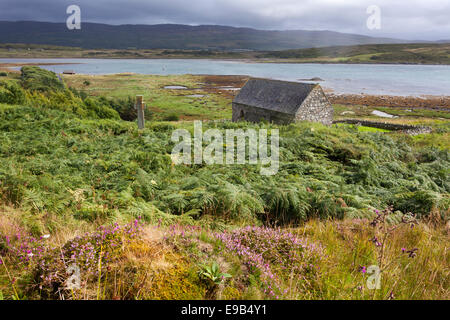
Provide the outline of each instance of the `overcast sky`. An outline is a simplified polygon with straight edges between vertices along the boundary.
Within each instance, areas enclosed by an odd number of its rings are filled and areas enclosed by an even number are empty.
[[[450,39],[450,0],[80,0],[76,1],[56,0],[0,0],[0,20],[28,20],[58,22],[63,22],[67,19],[66,9],[69,4],[80,5],[82,22],[95,22],[113,24],[146,24],[173,23],[197,25],[202,24],[213,24],[281,30],[292,29],[327,30],[356,33],[374,36],[384,36],[408,39],[420,39],[429,40]],[[366,9],[372,5],[378,5],[381,10],[381,30],[368,30],[366,23],[368,16]]]

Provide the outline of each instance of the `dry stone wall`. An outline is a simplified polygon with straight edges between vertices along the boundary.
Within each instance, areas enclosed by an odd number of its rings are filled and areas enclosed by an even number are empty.
[[[407,134],[412,135],[416,135],[420,134],[431,133],[432,131],[431,127],[422,126],[404,125],[385,122],[377,122],[364,120],[354,119],[347,119],[343,120],[334,121],[333,123],[344,123],[357,125],[371,127],[388,130],[393,131],[400,131]]]
[[[302,104],[296,114],[295,119],[299,121],[303,120],[315,122],[320,122],[327,125],[331,125],[333,120],[333,116],[334,110],[332,106],[325,95],[320,87],[316,87],[310,94]]]

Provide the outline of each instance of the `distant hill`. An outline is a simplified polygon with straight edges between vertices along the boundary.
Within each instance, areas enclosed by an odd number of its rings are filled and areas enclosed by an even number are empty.
[[[290,31],[271,31],[211,25],[195,26],[170,24],[150,25],[122,25],[118,26],[94,23],[82,23],[82,30],[68,30],[65,23],[58,23],[23,21],[16,22],[0,21],[0,43],[25,43],[80,47],[87,49],[101,48],[108,49],[125,49],[129,48],[144,49],[201,49],[224,50],[280,50],[332,46],[371,44],[404,43],[409,41],[387,38],[378,38],[354,34],[341,33],[329,31],[306,31],[302,30]]]

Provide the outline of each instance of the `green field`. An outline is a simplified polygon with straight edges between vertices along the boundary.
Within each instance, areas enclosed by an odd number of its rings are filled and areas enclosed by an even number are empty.
[[[229,107],[230,99],[225,97],[217,92],[212,92],[202,87],[203,78],[198,76],[162,76],[127,74],[122,75],[100,76],[91,77],[80,75],[66,77],[67,84],[92,96],[104,96],[110,98],[122,98],[133,97],[136,95],[143,95],[149,111],[154,113],[155,119],[162,119],[166,116],[173,114],[177,114],[181,119],[229,119],[231,116],[231,110]],[[185,90],[175,90],[165,89],[166,86],[182,86],[188,88]],[[203,95],[203,97],[188,97],[191,95]],[[86,85],[85,81],[89,81],[90,85]]]
[[[213,89],[199,76],[152,76],[126,75],[65,77],[63,84],[50,72],[34,67],[23,67],[21,76],[13,73],[0,82],[0,298],[7,299],[450,299],[448,229],[450,198],[448,120],[440,120],[429,114],[394,121],[422,122],[435,128],[431,135],[410,136],[345,125],[328,126],[306,122],[287,125],[236,123],[225,121],[204,121],[203,129],[278,129],[280,133],[280,170],[276,176],[261,176],[259,165],[174,165],[170,155],[175,144],[171,139],[174,129],[193,131],[193,119],[214,120],[229,119],[231,94]],[[129,96],[143,93],[149,108],[147,125],[144,130],[138,130]],[[81,267],[82,281],[80,289],[64,290],[68,277],[66,269],[71,262]],[[377,264],[382,270],[381,290],[370,290],[366,285],[366,267]],[[184,85],[189,90],[166,90],[165,85]],[[186,93],[205,94],[204,98],[185,98]]]

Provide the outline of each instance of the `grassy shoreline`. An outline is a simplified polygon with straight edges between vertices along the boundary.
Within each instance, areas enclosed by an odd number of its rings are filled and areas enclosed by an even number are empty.
[[[85,49],[73,47],[64,47],[29,44],[0,44],[0,58],[85,58],[118,59],[206,59],[239,61],[255,63],[298,63],[363,64],[405,64],[450,65],[450,44],[426,44],[399,44],[377,45],[344,46],[276,51],[265,51],[231,52],[204,50],[180,50],[148,49]]]

